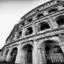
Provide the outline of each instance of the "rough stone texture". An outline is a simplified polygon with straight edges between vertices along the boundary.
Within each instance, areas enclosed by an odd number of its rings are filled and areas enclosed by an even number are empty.
[[[63,63],[64,64],[64,22],[61,21],[64,21],[63,17],[64,19],[64,1],[62,0],[52,0],[48,2],[46,4],[42,4],[42,5],[37,7],[31,11],[21,18],[20,22],[14,26],[13,30],[12,30],[10,35],[8,37],[6,41],[6,43],[4,47],[2,49],[2,56],[3,56],[5,61],[10,62],[12,62],[20,64],[51,64],[53,63],[54,64],[58,63],[57,64],[61,63],[59,64]],[[26,31],[28,32],[26,33],[30,33],[31,28],[29,31],[27,28],[32,27],[33,33],[28,35],[25,35]],[[44,27],[40,25],[41,22],[45,22],[47,24]],[[59,16],[62,16],[63,18],[60,19],[63,19],[57,22]],[[12,51],[14,48],[18,48],[13,51],[14,52],[11,56]],[[48,30],[46,27],[48,24],[50,27]],[[20,34],[21,35],[18,39],[17,36]],[[7,49],[8,50],[9,50],[7,54],[6,56]],[[45,30],[40,30],[43,28]],[[22,35],[21,33],[20,31],[22,31]],[[15,53],[17,50],[17,54]],[[30,22],[27,21],[30,20]],[[28,55],[32,54],[31,55],[31,56]],[[39,29],[40,31],[37,30]],[[48,63],[51,62],[52,62],[52,63]],[[57,7],[57,11],[56,9]]]

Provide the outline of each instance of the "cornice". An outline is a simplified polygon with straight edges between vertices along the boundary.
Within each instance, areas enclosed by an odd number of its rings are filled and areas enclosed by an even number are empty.
[[[22,17],[21,16],[21,21],[17,24],[15,25],[10,34],[6,40],[7,41],[12,34],[13,36],[14,31],[15,33],[15,28],[17,28],[21,22],[22,22],[30,16],[31,16],[40,11],[43,10],[47,9],[49,7],[45,7],[45,5],[49,4],[51,8],[51,5],[50,4],[54,2],[57,2],[53,4],[53,5],[61,3],[63,1],[61,0],[60,0],[61,2],[57,3],[58,0],[52,0],[50,1],[49,1],[37,7],[30,11]],[[36,20],[38,20],[37,18]],[[50,15],[51,15],[51,14],[50,13]],[[45,17],[45,16],[44,15],[44,17]],[[34,21],[35,21],[35,20],[34,19]]]
[[[28,37],[22,39],[17,40],[5,45],[4,45],[3,49],[9,45],[14,44],[16,43],[17,44],[17,42],[22,41],[24,42],[25,41],[34,39],[34,40],[38,40],[39,39],[49,38],[49,37],[58,36],[58,34],[64,33],[64,27],[61,28],[57,28],[58,29],[51,30],[43,33],[35,34],[36,35],[28,36]],[[38,36],[41,36],[41,37],[38,37]],[[31,37],[32,39],[30,39]],[[50,34],[48,35],[48,34]],[[46,34],[47,34],[47,35]],[[44,35],[44,36],[43,36]],[[36,38],[37,37],[37,38]]]

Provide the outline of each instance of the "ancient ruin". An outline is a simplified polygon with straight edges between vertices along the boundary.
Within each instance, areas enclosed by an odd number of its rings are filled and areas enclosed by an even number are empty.
[[[2,48],[2,52],[1,55],[3,59],[3,61],[11,62],[21,64],[64,64],[64,0],[50,0],[50,1],[43,4],[39,6],[32,10],[22,17],[21,18],[18,24],[15,25],[7,39],[6,42],[5,46]]]

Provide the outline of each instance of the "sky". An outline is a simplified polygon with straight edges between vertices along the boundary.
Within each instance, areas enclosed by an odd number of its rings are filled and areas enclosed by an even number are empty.
[[[48,0],[0,0],[0,49],[4,46],[6,42],[5,42],[7,37],[8,37],[15,24],[18,23],[21,17],[34,8],[44,3],[45,2],[50,1]]]

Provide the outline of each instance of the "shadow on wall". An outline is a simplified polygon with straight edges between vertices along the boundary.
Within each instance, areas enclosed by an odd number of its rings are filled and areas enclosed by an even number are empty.
[[[56,44],[57,42],[50,40],[49,40],[45,42],[46,46],[45,47],[45,52],[46,60],[46,64],[64,64],[64,54],[61,49],[59,45]]]
[[[12,64],[14,63],[4,61],[0,61],[0,64]]]

